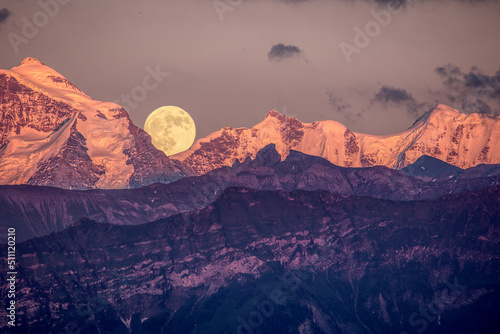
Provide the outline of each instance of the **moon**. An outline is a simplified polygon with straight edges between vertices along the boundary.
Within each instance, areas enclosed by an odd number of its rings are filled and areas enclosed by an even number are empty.
[[[187,112],[180,108],[175,106],[163,106],[153,111],[147,118],[144,125],[144,130],[151,136],[153,145],[158,149],[163,151],[168,156],[170,156],[185,151],[190,148],[194,141],[196,134],[195,122]]]

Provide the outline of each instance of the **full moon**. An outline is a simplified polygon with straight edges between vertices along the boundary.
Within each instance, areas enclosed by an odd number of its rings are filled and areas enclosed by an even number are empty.
[[[179,107],[173,106],[163,106],[153,111],[147,118],[145,122],[144,129],[152,138],[152,144],[157,148],[169,156],[182,152],[190,148],[194,141],[196,134],[196,129],[194,121],[188,113]]]

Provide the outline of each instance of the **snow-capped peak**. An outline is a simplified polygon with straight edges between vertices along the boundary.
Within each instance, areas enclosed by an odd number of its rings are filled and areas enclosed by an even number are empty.
[[[383,165],[392,168],[402,168],[414,162],[424,154],[434,157],[461,168],[468,168],[481,163],[500,163],[500,146],[500,117],[478,114],[467,115],[443,104],[439,104],[420,117],[408,130],[394,135],[378,136],[352,132],[340,123],[331,120],[309,123],[303,123],[294,117],[288,117],[273,110],[269,111],[264,120],[250,129],[244,128],[235,129],[225,128],[195,142],[191,149],[173,157],[186,163],[200,173],[205,173],[215,168],[232,165],[237,160],[242,161],[249,157],[254,158],[257,152],[269,143],[274,143],[281,157],[285,159],[291,149],[312,155],[320,156],[339,166],[354,167],[365,167]]]
[[[440,118],[448,117],[446,118],[461,116],[459,115],[465,116],[467,116],[466,115],[451,107],[443,104],[437,104],[430,112],[432,117],[442,117]]]
[[[270,110],[265,117],[265,119],[270,118],[274,118],[280,121],[286,121],[286,119],[292,119],[290,118],[297,119],[294,117],[287,117],[286,115],[282,114],[279,112],[275,110]]]
[[[21,61],[20,66],[27,65],[34,65],[32,64],[41,65],[46,65],[37,59],[32,57],[27,57]]]
[[[123,188],[140,186],[151,182],[170,181],[182,175],[184,168],[180,163],[170,161],[164,154],[152,146],[150,138],[145,132],[134,125],[123,108],[115,103],[97,101],[91,98],[80,90],[59,73],[34,58],[26,58],[20,65],[9,70],[0,70],[0,94],[2,98],[0,105],[0,184],[26,184],[49,185],[66,188]]]
[[[430,122],[438,122],[441,120],[448,120],[456,117],[462,115],[466,116],[457,110],[443,104],[438,104],[428,111],[422,114],[413,124],[410,128],[423,126],[422,124]]]
[[[35,58],[29,57],[23,60],[18,67],[12,67],[10,71],[0,70],[0,74],[4,73],[14,77],[18,81],[29,88],[39,92],[49,92],[53,98],[62,102],[70,104],[74,107],[79,108],[78,101],[88,101],[92,99],[68,80],[64,76]]]

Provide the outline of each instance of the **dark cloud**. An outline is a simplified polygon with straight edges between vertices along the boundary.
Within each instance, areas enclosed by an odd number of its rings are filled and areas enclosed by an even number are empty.
[[[397,88],[383,85],[380,89],[374,96],[372,99],[372,103],[380,103],[384,105],[393,105],[401,107],[405,107],[409,113],[413,115],[417,115],[422,109],[428,107],[428,103],[418,103],[413,97],[407,90],[401,88]]]
[[[389,6],[393,8],[393,9],[397,9],[401,7],[401,5],[404,9],[411,0],[371,0],[378,4],[378,5],[386,7]]]
[[[498,0],[454,0],[456,1],[465,4],[472,4],[470,5],[483,4],[496,3],[497,5],[500,1]]]
[[[329,106],[337,113],[343,116],[347,120],[352,123],[356,122],[359,118],[363,117],[361,112],[351,112],[351,104],[347,102],[341,97],[336,96],[334,92],[327,92]]]
[[[500,70],[493,75],[486,75],[480,72],[477,68],[473,68],[473,70],[468,73],[464,74],[465,86],[468,87],[473,88],[477,90],[481,90],[486,91],[483,93],[488,93],[490,97],[495,98],[500,98]]]
[[[7,8],[4,8],[0,9],[0,24],[6,21],[7,19],[11,14],[11,13]]]
[[[457,66],[450,64],[443,66],[435,68],[436,73],[444,79],[443,83],[448,89],[452,90],[456,90],[463,86],[463,74],[461,70]]]
[[[273,45],[271,49],[268,54],[268,58],[271,60],[280,60],[293,57],[298,56],[302,54],[302,50],[296,46],[292,45],[285,45],[280,43],[280,44]]]
[[[343,112],[347,109],[351,107],[351,104],[347,103],[343,100],[343,98],[335,96],[333,92],[328,92],[328,100],[329,104],[336,112],[341,113]]]
[[[305,2],[307,2],[310,0],[280,0],[283,2],[289,4],[297,4]]]
[[[465,112],[476,113],[500,114],[500,70],[491,75],[485,74],[476,66],[473,67],[467,72],[462,71],[459,67],[448,63],[447,65],[435,68],[435,72],[443,79],[444,91],[442,93],[444,102],[451,104],[453,107]]]
[[[396,11],[399,7],[406,8],[410,6],[425,2],[430,0],[344,0],[344,1],[354,3],[364,2],[373,3],[377,4],[378,6],[387,8],[389,7]],[[492,4],[496,4],[500,3],[500,0],[452,0],[455,2],[460,3],[466,5],[478,5],[485,4],[483,5]],[[287,3],[308,2],[306,1],[312,2],[311,0],[280,0],[283,2]],[[431,1],[440,2],[437,0],[431,0]],[[440,1],[443,3],[446,1]]]
[[[397,104],[411,102],[415,102],[415,101],[411,94],[404,89],[402,89],[386,86],[385,85],[375,94],[374,99],[376,102],[389,103],[391,102]]]
[[[399,8],[401,6],[406,7],[409,3],[423,2],[428,0],[366,0],[364,1],[370,2],[374,2],[379,5],[382,6],[390,6],[395,9]],[[500,1],[498,0],[454,0],[457,2],[465,4],[473,5],[478,4],[497,3]],[[352,2],[356,2],[359,0],[347,0]],[[435,1],[437,0],[432,0]]]

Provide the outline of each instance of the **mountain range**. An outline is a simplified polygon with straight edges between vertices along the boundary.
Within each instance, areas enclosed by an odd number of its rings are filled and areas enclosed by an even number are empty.
[[[143,225],[133,226],[102,224],[84,220],[66,230],[19,244],[19,309],[22,316],[20,332],[25,333],[29,329],[37,333],[60,332],[69,324],[82,333],[271,333],[445,333],[492,333],[499,327],[500,215],[500,188],[496,186],[430,200],[411,202],[393,201],[364,197],[336,195],[325,191],[267,191],[244,188],[228,188],[211,204],[203,208]],[[6,284],[3,274],[0,283]]]
[[[335,121],[304,123],[271,110],[262,122],[251,128],[225,128],[195,142],[189,150],[169,157],[152,145],[150,136],[132,123],[125,109],[114,103],[95,101],[55,71],[32,57],[10,70],[0,70],[0,244],[5,253],[8,229],[16,228],[15,268],[7,270],[6,260],[0,270],[0,319],[8,318],[6,293],[12,288],[11,270],[16,270],[16,327],[0,322],[1,333],[155,334],[160,333],[274,333],[326,334],[337,333],[454,333],[496,333],[500,331],[500,117],[482,114],[466,115],[440,104],[417,119],[409,129],[396,135],[378,136],[356,133]]]
[[[384,166],[395,169],[403,168],[413,163],[424,154],[464,169],[481,164],[500,164],[500,116],[480,114],[465,115],[447,106],[439,104],[421,116],[408,130],[394,135],[378,136],[352,132],[343,125],[331,120],[309,123],[303,123],[293,117],[288,117],[271,110],[262,122],[251,128],[225,128],[199,140],[188,150],[171,157],[185,163],[201,174],[223,166],[232,165],[236,159],[241,161],[249,157],[253,158],[260,149],[270,143],[274,143],[283,160],[291,149],[311,155],[323,157],[335,165],[346,167],[361,167]]]
[[[236,162],[234,166],[217,169],[201,176],[187,177],[168,184],[154,184],[136,189],[76,191],[26,185],[16,186],[0,186],[0,208],[4,217],[0,222],[0,226],[6,230],[11,224],[15,224],[19,232],[19,240],[24,240],[62,230],[72,225],[83,218],[89,218],[97,222],[126,225],[136,225],[201,208],[213,202],[227,187],[246,187],[262,190],[283,190],[287,191],[300,190],[323,190],[342,195],[369,196],[382,199],[411,201],[415,200],[434,199],[447,194],[454,194],[500,184],[500,165],[481,165],[465,170],[441,162],[435,170],[435,158],[423,157],[414,164],[400,171],[381,166],[366,168],[347,168],[334,165],[322,158],[308,155],[292,150],[284,161],[271,143],[256,154],[255,159],[246,159],[243,163]],[[412,170],[423,170],[428,174],[433,173],[440,174],[433,178],[412,175]],[[450,172],[442,174],[446,169],[443,165],[448,166]]]
[[[395,169],[405,168],[425,154],[465,170],[480,164],[500,164],[500,117],[482,114],[465,115],[445,105],[438,105],[420,117],[408,130],[395,135],[377,136],[352,132],[343,125],[331,120],[303,124],[298,119],[270,111],[262,122],[251,128],[225,128],[195,142],[189,150],[169,157],[152,145],[149,135],[132,123],[126,111],[117,104],[93,100],[56,71],[34,58],[25,58],[18,67],[0,71],[0,184],[7,185],[24,184],[52,186],[67,189],[112,189],[135,188],[158,182],[167,183],[186,176],[206,173],[223,166],[231,166],[237,160],[241,162],[249,157],[254,158],[259,150],[272,142],[283,160],[293,150],[323,158],[340,167],[361,167],[384,166]]]

